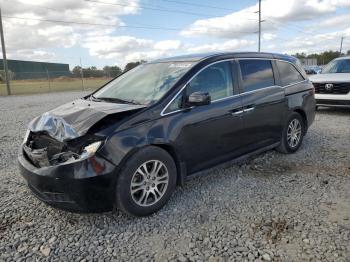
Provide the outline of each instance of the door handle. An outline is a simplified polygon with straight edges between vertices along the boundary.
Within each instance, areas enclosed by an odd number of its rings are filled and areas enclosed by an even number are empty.
[[[244,110],[238,110],[240,111],[233,110],[231,111],[230,111],[232,116],[239,116],[244,113]]]
[[[245,111],[243,112],[247,113],[254,110],[256,108],[252,107],[251,107],[243,110]]]
[[[245,106],[244,111],[246,113],[247,113],[254,110],[255,109],[255,105],[253,104],[252,104]]]

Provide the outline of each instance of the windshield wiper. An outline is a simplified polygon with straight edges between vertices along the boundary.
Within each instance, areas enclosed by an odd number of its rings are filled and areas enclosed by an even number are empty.
[[[89,97],[90,101],[92,101],[99,102],[103,100],[99,100],[101,99],[95,97],[94,95],[90,95]]]
[[[140,103],[136,103],[135,101],[130,101],[117,98],[107,97],[101,97],[95,98],[97,97],[93,97],[92,98],[97,100],[95,101],[105,101],[115,103],[132,104],[136,105],[140,105]]]

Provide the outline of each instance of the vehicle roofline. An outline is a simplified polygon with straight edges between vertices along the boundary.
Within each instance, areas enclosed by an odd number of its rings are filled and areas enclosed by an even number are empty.
[[[276,59],[288,61],[296,61],[297,58],[289,55],[276,53],[260,52],[216,52],[214,53],[196,54],[180,56],[171,57],[167,57],[155,60],[148,62],[149,63],[155,63],[178,62],[193,62],[198,63],[206,60],[215,58],[220,59],[220,58],[225,59],[230,58],[234,59],[243,58],[257,58]]]

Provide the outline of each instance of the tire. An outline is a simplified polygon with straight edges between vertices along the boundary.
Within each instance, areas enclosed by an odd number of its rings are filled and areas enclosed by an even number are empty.
[[[295,112],[294,112],[288,117],[288,121],[287,121],[285,126],[284,126],[280,144],[276,149],[280,152],[285,154],[289,154],[294,153],[298,150],[302,143],[306,128],[306,124],[304,120],[300,114]],[[295,131],[299,129],[300,126],[300,136],[296,134],[299,134],[298,132],[292,132],[291,130],[295,125],[296,127]],[[291,133],[296,135],[296,137],[292,135],[292,139],[291,136],[289,136]]]
[[[163,149],[153,146],[149,146],[138,151],[127,160],[117,180],[116,195],[116,201],[117,207],[129,215],[138,216],[147,216],[161,209],[167,202],[170,198],[176,186],[177,175],[176,166],[171,156]],[[157,172],[152,172],[154,168],[160,170]]]

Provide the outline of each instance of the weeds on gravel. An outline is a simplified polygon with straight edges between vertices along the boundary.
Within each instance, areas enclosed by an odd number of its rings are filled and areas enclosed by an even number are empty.
[[[264,236],[265,235],[267,241],[271,241],[271,243],[275,244],[280,241],[285,231],[289,229],[289,227],[287,223],[284,219],[279,219],[275,220],[267,221],[262,220],[256,225],[255,226],[253,230],[254,234],[261,232]]]

